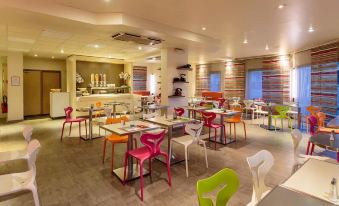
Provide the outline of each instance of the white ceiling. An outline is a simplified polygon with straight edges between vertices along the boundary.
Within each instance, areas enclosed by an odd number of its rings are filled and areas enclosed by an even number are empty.
[[[27,4],[22,4],[23,0],[4,0],[0,5],[0,49],[23,49],[30,54],[39,53],[45,53],[49,55],[57,55],[62,47],[67,54],[76,54],[96,56],[111,56],[116,58],[131,59],[156,54],[160,49],[156,47],[149,47],[138,50],[137,45],[112,41],[110,36],[116,32],[126,31],[150,35],[163,38],[165,42],[161,47],[182,47],[189,50],[191,61],[198,62],[210,60],[224,59],[229,57],[234,58],[272,54],[282,54],[319,44],[335,39],[339,36],[339,27],[335,26],[339,19],[339,0],[209,0],[169,0],[165,1],[153,0],[111,0],[107,2],[103,0],[26,0]],[[112,14],[124,14],[120,23],[112,22],[113,18],[107,15]],[[55,7],[56,10],[64,11],[57,14],[46,10]],[[312,34],[307,31],[311,24],[315,30]],[[285,8],[281,9],[277,8],[279,4],[286,4]],[[249,44],[242,44],[246,35]],[[87,45],[103,45],[99,48],[94,48]],[[95,16],[95,23],[89,19]],[[264,50],[267,43],[269,50]],[[200,28],[206,27],[205,32]]]

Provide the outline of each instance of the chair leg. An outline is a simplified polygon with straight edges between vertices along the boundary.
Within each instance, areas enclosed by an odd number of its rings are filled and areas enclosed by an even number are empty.
[[[169,163],[171,166],[171,159],[172,155],[171,157],[172,153],[172,149],[173,143],[171,140],[170,144],[169,155]]]
[[[246,126],[245,122],[241,122],[243,123],[245,137],[245,141],[247,138],[246,130]]]
[[[37,189],[36,187],[31,189],[32,192],[35,205],[36,206],[40,206],[40,203]]]
[[[113,142],[112,144],[111,158],[111,170],[113,173],[114,165],[114,148],[115,144]]]
[[[337,152],[337,161],[339,164],[339,152]]]
[[[140,161],[140,170],[139,168],[140,172],[140,189],[141,197],[141,201],[143,201],[143,161]]]
[[[229,123],[230,129],[229,127],[230,131],[230,138],[231,140],[232,131],[232,127],[231,123]]]
[[[210,140],[210,127],[208,127],[209,137],[209,142]]]
[[[223,125],[224,135],[225,145],[227,143],[226,138],[227,138],[226,131],[226,127],[227,126]]]
[[[276,133],[276,117],[274,120],[274,125],[275,131]]]
[[[65,124],[65,121],[63,124],[61,137],[60,139],[61,143],[63,140],[63,136]]]
[[[314,150],[314,146],[316,145],[312,144],[311,151],[310,150],[310,155],[313,155]]]
[[[208,165],[207,152],[206,144],[203,140],[203,145],[205,154],[206,168],[208,168]]]
[[[107,141],[105,137],[103,145],[103,153],[102,158],[102,162],[103,164],[105,160],[106,148]]]
[[[188,177],[188,153],[187,146],[185,146],[185,158],[186,172],[186,177]]]
[[[81,122],[79,122],[79,143],[81,143]]]
[[[85,126],[86,138],[86,140],[88,136],[87,131],[87,121],[85,119]],[[106,130],[105,129],[105,131],[106,131]]]
[[[215,127],[214,131],[215,130],[214,142],[215,144],[215,149],[216,151],[216,147],[217,143],[216,145],[217,137],[217,129]]]
[[[307,146],[306,155],[310,154],[309,153],[309,151],[311,143],[309,140]]]
[[[72,123],[71,121],[69,131],[69,135],[68,136],[72,135],[71,134],[72,127]]]
[[[149,173],[151,177],[152,174],[152,158],[149,158]]]
[[[170,169],[169,158],[167,154],[164,155],[166,159],[167,168],[168,176],[168,183],[170,187],[171,185],[171,178]]]
[[[282,126],[281,130],[283,131],[284,128],[283,123],[283,119],[281,119],[281,128]]]
[[[236,123],[234,123],[234,139],[236,143]]]

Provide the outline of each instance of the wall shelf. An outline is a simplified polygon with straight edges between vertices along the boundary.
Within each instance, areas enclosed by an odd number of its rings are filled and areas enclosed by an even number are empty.
[[[186,81],[185,82],[183,81],[173,81],[173,85],[175,83],[190,83]]]
[[[171,95],[167,97],[172,98],[181,98],[186,96],[179,96],[175,95]]]

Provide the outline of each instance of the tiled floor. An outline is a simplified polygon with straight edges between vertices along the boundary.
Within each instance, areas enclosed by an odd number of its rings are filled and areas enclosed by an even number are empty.
[[[37,162],[37,184],[42,206],[57,205],[89,205],[93,206],[114,205],[160,205],[164,206],[171,205],[197,205],[196,186],[197,180],[209,176],[223,168],[227,167],[236,171],[240,179],[240,188],[230,201],[229,205],[246,205],[250,200],[252,192],[252,179],[246,161],[246,157],[253,154],[262,149],[271,151],[275,159],[275,163],[271,171],[267,176],[267,184],[272,187],[280,183],[290,175],[293,158],[292,141],[287,129],[283,132],[266,131],[258,126],[255,122],[247,121],[248,137],[247,141],[244,140],[242,127],[238,126],[238,143],[219,147],[217,151],[208,148],[209,169],[205,169],[203,150],[197,146],[193,146],[190,150],[189,171],[189,178],[186,178],[184,162],[171,167],[172,181],[172,188],[167,185],[166,167],[158,161],[154,161],[154,171],[151,177],[145,177],[144,203],[140,201],[138,194],[139,190],[139,180],[133,181],[124,186],[120,182],[110,171],[110,146],[107,147],[107,159],[105,164],[101,164],[102,146],[102,139],[78,143],[78,131],[75,126],[71,135],[76,138],[66,138],[62,144],[59,140],[61,131],[62,120],[51,120],[47,118],[38,120],[29,120],[18,123],[0,126],[0,151],[15,149],[24,146],[23,139],[21,132],[25,125],[29,124],[34,127],[33,137],[39,140],[42,145]],[[31,193],[24,193],[12,199],[9,197],[0,199],[0,205],[33,205],[33,199]],[[4,164],[0,162],[0,174],[16,171],[21,171],[25,169],[25,161],[17,161]],[[115,168],[123,165],[123,155],[125,151],[125,145],[117,145],[115,155]],[[184,151],[177,144],[173,149],[177,154]],[[302,146],[307,145],[305,137]]]

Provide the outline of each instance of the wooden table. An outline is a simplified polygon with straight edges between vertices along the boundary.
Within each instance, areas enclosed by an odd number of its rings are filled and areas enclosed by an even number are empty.
[[[171,115],[167,117],[163,116],[158,116],[153,118],[145,119],[145,121],[146,121],[163,126],[168,128],[168,142],[167,149],[169,155],[170,153],[170,148],[171,140],[173,136],[173,127],[181,125],[184,125],[188,123],[196,122],[197,120],[190,118],[181,118],[173,119],[173,116]],[[184,159],[179,157],[173,153],[170,154],[172,154],[171,161],[171,165],[174,164],[178,163],[184,160]],[[161,157],[157,159],[161,161],[161,162],[166,163],[166,161],[162,158]]]
[[[76,109],[76,111],[83,112],[88,112],[89,114],[89,134],[88,138],[86,137],[80,137],[84,140],[91,140],[93,139],[102,137],[103,136],[99,136],[93,137],[93,112],[98,111],[104,111],[104,107],[94,107],[94,106],[92,103],[90,107],[81,107]]]
[[[330,151],[336,152],[337,154],[337,160],[339,163],[339,134],[336,134],[335,139],[334,141],[330,141],[330,134],[326,133],[319,133],[310,137],[309,141],[313,144]],[[339,174],[339,171],[338,172]]]
[[[100,128],[106,131],[119,135],[119,136],[128,135],[128,150],[131,150],[133,147],[133,135],[141,132],[148,131],[161,128],[159,127],[161,126],[141,121],[130,121],[125,123],[127,124],[125,125],[120,124],[122,123],[112,124],[100,126]],[[130,155],[128,158],[127,173],[127,179],[125,180],[129,181],[137,178],[140,176],[139,169],[136,164],[133,164],[133,159]],[[122,181],[123,181],[124,175],[124,167],[122,167],[117,169],[113,169],[113,173]],[[141,128],[137,126],[140,125],[146,126],[146,128]],[[148,174],[148,170],[144,170],[144,175]],[[133,127],[130,126],[134,124],[135,126]]]
[[[168,111],[167,111],[169,107],[168,105],[161,105],[151,104],[153,105],[148,105],[142,106],[142,108],[145,112],[146,114],[150,111],[156,112],[154,111],[159,110],[160,110],[164,112],[166,117],[168,115]]]
[[[324,161],[313,159],[309,159],[306,163],[283,183],[274,189],[261,200],[256,206],[266,206],[270,205],[279,206],[299,206],[303,205],[312,206],[321,206],[334,205],[329,201],[328,197],[330,190],[330,183],[333,177],[339,179],[339,165],[332,163]]]
[[[226,110],[226,111],[222,109],[208,109],[210,110],[206,110],[206,112],[212,112],[220,116],[220,120],[219,124],[224,125],[225,128],[224,122],[224,118],[226,117],[230,117],[233,116],[238,113],[239,113],[238,111]],[[232,140],[230,135],[230,139],[228,141],[227,139],[223,129],[221,129],[221,131],[219,141],[217,139],[217,143],[225,145],[235,142],[234,137]],[[213,138],[212,140],[211,138],[210,141],[214,142]],[[222,140],[224,139],[225,141]]]
[[[336,116],[335,118],[331,120],[327,123],[327,127],[334,128],[335,129],[339,129],[339,116]]]

